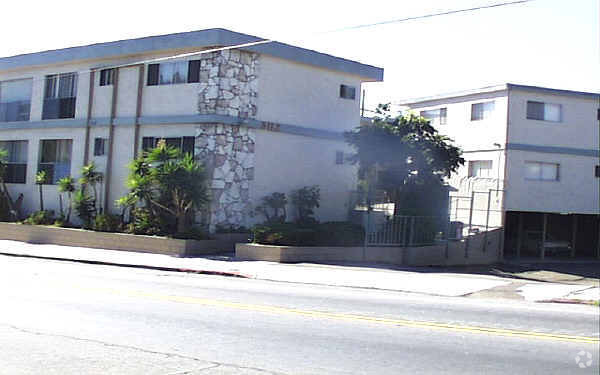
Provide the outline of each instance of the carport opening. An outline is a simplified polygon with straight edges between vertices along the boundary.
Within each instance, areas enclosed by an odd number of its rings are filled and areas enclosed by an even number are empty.
[[[525,212],[511,211],[506,213],[505,230],[505,257],[512,258],[568,259],[573,258],[583,259],[588,258],[600,258],[600,221],[598,215],[545,213],[539,212]]]

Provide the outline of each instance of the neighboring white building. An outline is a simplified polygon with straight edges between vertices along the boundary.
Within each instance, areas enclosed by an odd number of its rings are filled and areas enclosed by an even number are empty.
[[[192,53],[222,46],[232,46],[262,40],[256,37],[221,29],[199,31],[127,40],[0,58],[0,145],[10,151],[9,186],[15,196],[21,192],[24,196],[24,211],[29,212],[39,209],[37,188],[34,184],[36,171],[47,170],[54,181],[68,175],[78,178],[81,165],[94,161],[105,175],[102,204],[107,211],[115,212],[114,201],[126,193],[125,180],[128,173],[127,164],[146,147],[151,147],[160,137],[205,161],[211,177],[212,198],[210,225],[248,225],[263,218],[251,218],[251,212],[262,197],[273,192],[288,192],[306,185],[319,185],[321,189],[321,207],[317,213],[320,220],[342,220],[346,218],[349,191],[355,188],[355,167],[344,163],[343,153],[349,150],[343,139],[343,132],[360,125],[359,96],[362,82],[382,81],[383,69],[276,42],[155,61],[160,58]],[[47,209],[58,209],[56,185],[43,187]]]
[[[463,222],[468,222],[469,198],[476,191],[472,222],[482,227],[486,221],[487,193],[492,190],[490,205],[491,213],[488,222],[490,226],[506,226],[506,254],[545,254],[534,247],[545,233],[548,247],[554,246],[551,242],[569,242],[579,255],[600,257],[599,224],[600,179],[595,174],[595,169],[600,163],[599,125],[596,113],[600,107],[600,94],[510,84],[404,101],[400,104],[430,119],[438,130],[452,139],[463,149],[466,163],[448,182],[458,190],[455,195],[465,197],[454,199],[453,213]],[[463,205],[456,208],[456,201]]]

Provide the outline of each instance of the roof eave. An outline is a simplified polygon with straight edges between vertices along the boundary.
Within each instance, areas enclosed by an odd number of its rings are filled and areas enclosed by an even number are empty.
[[[204,30],[116,41],[20,55],[10,57],[0,58],[0,70],[5,70],[44,65],[49,65],[84,60],[108,58],[113,58],[119,56],[141,54],[156,51],[197,47],[228,46],[248,43],[264,39],[253,36],[219,28]],[[271,55],[277,57],[327,69],[338,71],[359,76],[365,81],[383,81],[383,69],[349,60],[344,59],[318,52],[277,42],[272,42],[259,45],[241,48],[244,50]]]

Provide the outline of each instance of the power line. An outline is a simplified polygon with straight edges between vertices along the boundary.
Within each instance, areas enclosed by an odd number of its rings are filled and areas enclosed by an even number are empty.
[[[536,0],[519,0],[521,1],[516,1],[500,3],[483,6],[461,9],[454,10],[423,15],[385,21],[342,28],[329,31],[328,33],[332,33],[336,32],[352,30],[370,27],[390,24],[422,19],[440,16],[455,14],[486,9],[499,7],[519,4],[531,2]]]

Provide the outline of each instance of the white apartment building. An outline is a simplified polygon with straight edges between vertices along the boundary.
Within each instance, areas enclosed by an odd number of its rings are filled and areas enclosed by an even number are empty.
[[[237,46],[262,39],[221,28],[127,40],[0,58],[0,146],[9,151],[8,185],[14,197],[22,193],[24,214],[40,209],[34,175],[40,170],[46,170],[52,181],[44,190],[47,209],[58,210],[56,181],[65,176],[78,177],[82,166],[93,161],[104,174],[103,207],[108,212],[117,212],[113,202],[126,193],[127,165],[144,149],[152,146],[160,139],[190,152],[205,163],[211,180],[212,199],[208,221],[210,225],[248,225],[264,219],[251,214],[263,196],[276,192],[287,192],[308,185],[319,185],[321,189],[321,206],[317,213],[320,220],[345,220],[349,193],[355,189],[356,169],[343,161],[348,148],[343,139],[343,132],[360,125],[359,96],[362,82],[382,81],[383,69],[293,46],[275,42],[203,53],[199,52],[224,46]]]
[[[600,205],[600,179],[596,170],[600,164],[599,123],[600,94],[511,84],[506,84],[474,90],[401,101],[401,105],[430,119],[437,130],[453,139],[463,150],[466,163],[448,182],[457,190],[453,195],[463,197],[453,199],[452,213],[465,223],[470,219],[480,227],[484,225],[505,227],[505,256],[561,256],[560,248],[570,246],[565,255],[576,256],[600,257]],[[473,212],[469,213],[469,197],[474,197]],[[490,215],[486,218],[488,203]]]

